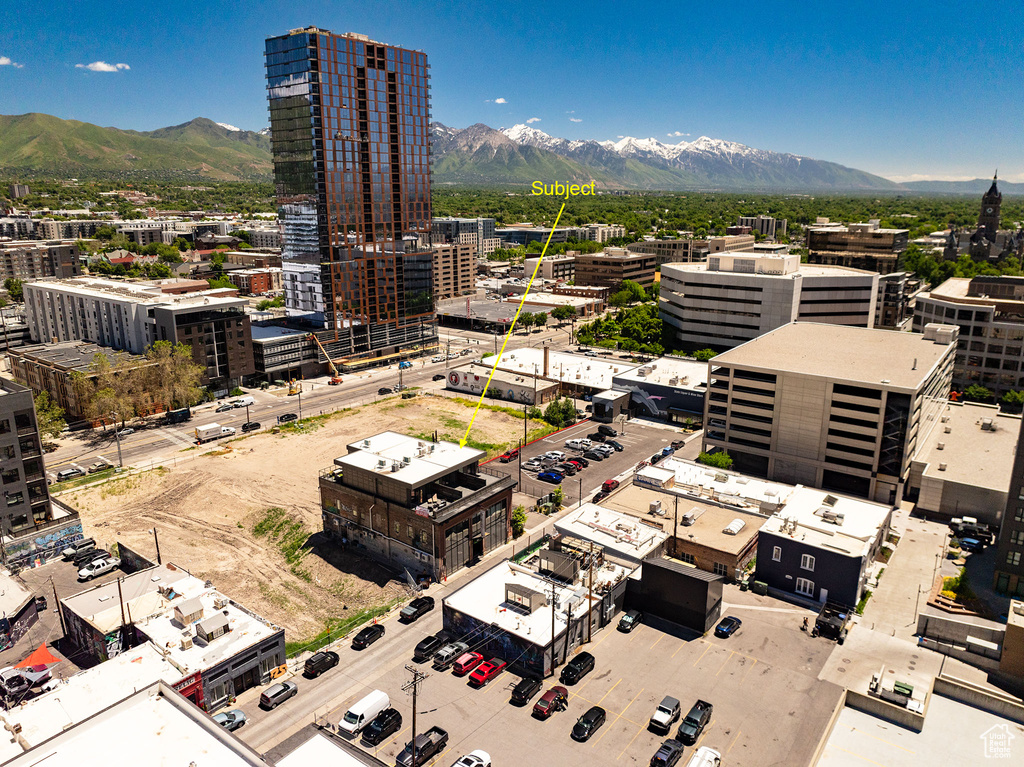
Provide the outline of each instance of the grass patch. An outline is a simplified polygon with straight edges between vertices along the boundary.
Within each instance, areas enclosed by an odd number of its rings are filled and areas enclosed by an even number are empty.
[[[110,479],[116,474],[116,466],[102,471],[58,483],[55,484],[53,491],[58,493],[66,489],[77,487],[94,482]]]
[[[253,527],[252,533],[258,538],[265,538],[274,543],[288,564],[292,573],[306,582],[312,582],[312,577],[308,570],[299,566],[308,553],[307,549],[303,548],[311,533],[302,521],[292,517],[281,507],[272,507],[267,509]]]
[[[403,599],[396,598],[383,605],[363,609],[348,613],[344,617],[328,619],[325,629],[310,639],[301,641],[286,642],[286,656],[292,657],[306,651],[315,651],[335,640],[346,636],[364,623],[387,613]]]
[[[192,446],[190,447],[184,448],[178,452],[184,452],[191,451],[196,449],[196,446]]]
[[[865,608],[868,601],[872,595],[872,591],[868,590],[865,590],[860,600],[856,606],[856,615],[862,616]]]
[[[258,586],[261,595],[269,603],[281,609],[285,609],[289,606],[289,601],[286,596],[270,588],[269,584],[259,581]]]

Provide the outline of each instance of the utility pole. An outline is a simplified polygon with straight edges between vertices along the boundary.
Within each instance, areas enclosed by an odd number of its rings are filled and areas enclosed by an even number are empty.
[[[117,423],[118,413],[111,411],[110,415],[113,417],[114,421],[115,436],[117,447],[119,463],[119,467],[123,469],[123,462],[119,429]]]
[[[674,522],[673,537],[675,553],[678,554],[678,505],[679,495],[674,495]]]
[[[58,594],[54,583],[52,577],[49,578],[53,590],[55,603],[55,607],[58,613],[59,618],[63,634],[66,636],[67,632],[66,626],[64,620],[63,614],[60,608],[60,604]]]
[[[581,506],[583,502],[582,497],[582,477],[578,477],[579,486],[579,490],[578,505]]]
[[[412,679],[401,688],[407,692],[411,691],[412,695],[412,722],[411,727],[412,737],[411,741],[412,745],[412,758],[411,767],[418,767],[418,753],[416,747],[416,741],[417,733],[416,722],[418,687],[428,676],[422,673],[416,666],[406,665],[405,668],[412,675]]]
[[[591,614],[593,609],[592,602],[593,572],[594,555],[593,554],[593,542],[590,542],[589,572],[588,577],[588,582],[587,625],[588,629],[587,634],[587,642],[592,642],[592,623],[593,619]]]
[[[300,383],[300,388],[297,394],[298,398],[299,419],[300,423],[302,419],[301,394],[302,392]]]
[[[553,676],[557,665],[557,656],[555,642],[555,612],[556,608],[555,603],[555,584],[553,580],[551,583],[552,592],[551,597],[551,646],[552,662],[551,667],[552,674]]]
[[[156,547],[157,563],[158,565],[162,564],[159,545],[157,529],[155,527],[151,529],[153,534]]]
[[[451,339],[449,335],[446,343],[445,364],[446,370],[449,366],[449,359]]]

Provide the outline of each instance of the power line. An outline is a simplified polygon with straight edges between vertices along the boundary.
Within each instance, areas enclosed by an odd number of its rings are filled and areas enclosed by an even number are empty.
[[[411,767],[417,767],[418,757],[416,721],[417,709],[417,699],[419,686],[428,676],[414,666],[406,665],[406,670],[410,672],[412,679],[402,687],[403,691],[412,693],[412,716],[411,731],[412,735],[411,742]]]

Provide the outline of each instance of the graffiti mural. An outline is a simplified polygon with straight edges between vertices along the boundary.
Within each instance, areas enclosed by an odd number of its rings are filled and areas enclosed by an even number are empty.
[[[9,567],[22,568],[38,566],[59,557],[61,551],[75,541],[84,538],[81,521],[76,517],[72,520],[61,520],[57,523],[53,523],[45,530],[35,530],[4,545],[5,557]]]
[[[15,645],[38,620],[38,612],[33,599],[30,599],[27,605],[23,606],[16,617],[9,619],[5,617],[0,620],[0,651],[6,650]]]

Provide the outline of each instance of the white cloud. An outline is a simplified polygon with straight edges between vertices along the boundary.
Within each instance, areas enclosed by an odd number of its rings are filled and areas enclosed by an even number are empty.
[[[575,118],[571,117],[569,118],[570,122],[579,123],[583,121],[581,118]]]
[[[494,100],[494,103],[499,104],[506,104],[507,102],[505,98],[498,98]]]
[[[688,137],[692,134],[678,131],[674,131],[667,134],[667,136],[672,137]]]
[[[0,66],[12,66],[15,68],[23,68],[24,65],[13,61],[7,56],[0,56]]]
[[[541,121],[541,118],[537,117],[532,117],[526,120],[526,124],[530,124]]]
[[[123,63],[109,64],[103,61],[97,61],[87,64],[76,64],[75,67],[89,70],[93,72],[116,72],[122,70],[130,70],[130,65]]]

